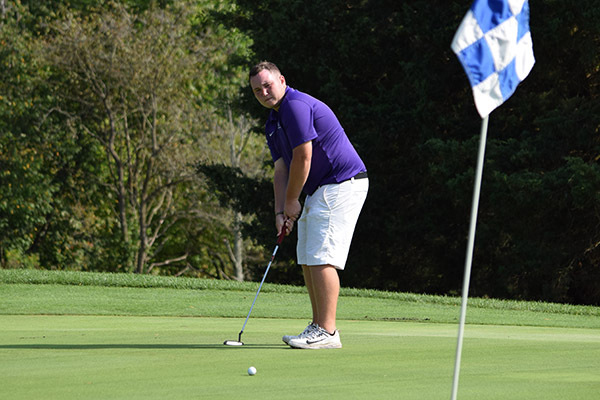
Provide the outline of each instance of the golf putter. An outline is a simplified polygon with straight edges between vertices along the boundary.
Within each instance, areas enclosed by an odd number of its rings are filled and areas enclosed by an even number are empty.
[[[260,291],[273,261],[280,245],[286,233],[286,228],[284,223],[281,232],[277,240],[276,245],[273,252],[260,284],[253,301],[242,328],[239,333],[237,341],[231,340],[226,340],[223,345],[232,346],[242,346],[245,344],[241,341],[241,337],[243,333]]]

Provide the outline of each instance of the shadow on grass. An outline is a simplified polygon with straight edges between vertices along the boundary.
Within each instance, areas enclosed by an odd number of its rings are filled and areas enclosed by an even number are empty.
[[[93,350],[116,349],[134,349],[155,350],[170,349],[168,350],[179,349],[195,349],[199,350],[208,349],[231,349],[271,349],[276,350],[290,348],[286,345],[272,344],[245,344],[242,346],[228,346],[222,344],[28,344],[0,345],[0,350],[10,349],[17,350],[29,349],[34,350]]]

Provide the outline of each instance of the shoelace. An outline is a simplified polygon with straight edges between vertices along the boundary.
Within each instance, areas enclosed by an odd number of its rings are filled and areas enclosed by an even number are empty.
[[[316,325],[314,330],[311,332],[306,336],[304,338],[308,340],[313,340],[319,337],[326,336],[331,336],[327,331],[317,325]]]
[[[318,328],[318,325],[313,323],[312,323],[308,325],[300,335],[297,336],[300,338],[304,338],[316,329]]]

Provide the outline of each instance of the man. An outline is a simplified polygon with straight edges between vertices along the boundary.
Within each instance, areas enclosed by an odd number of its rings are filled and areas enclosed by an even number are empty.
[[[288,234],[292,229],[294,222],[298,222],[297,262],[301,265],[312,308],[313,320],[301,334],[293,336],[285,335],[282,340],[293,348],[342,348],[340,336],[336,326],[336,314],[340,285],[338,270],[344,269],[354,229],[368,191],[368,180],[365,166],[347,137],[337,118],[327,105],[313,97],[287,86],[285,78],[275,64],[264,61],[252,67],[249,74],[251,87],[255,96],[261,105],[271,110],[266,125],[266,137],[274,164],[274,174],[273,178],[276,228],[279,235],[285,224]],[[302,192],[307,195],[303,209],[299,200]]]

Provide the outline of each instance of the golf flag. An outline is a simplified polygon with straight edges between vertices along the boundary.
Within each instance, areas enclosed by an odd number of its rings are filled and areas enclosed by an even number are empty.
[[[473,92],[476,108],[483,119],[513,94],[518,84],[525,79],[533,67],[535,61],[529,23],[529,5],[527,0],[475,0],[465,16],[454,37],[451,47],[461,63],[469,79]]]

